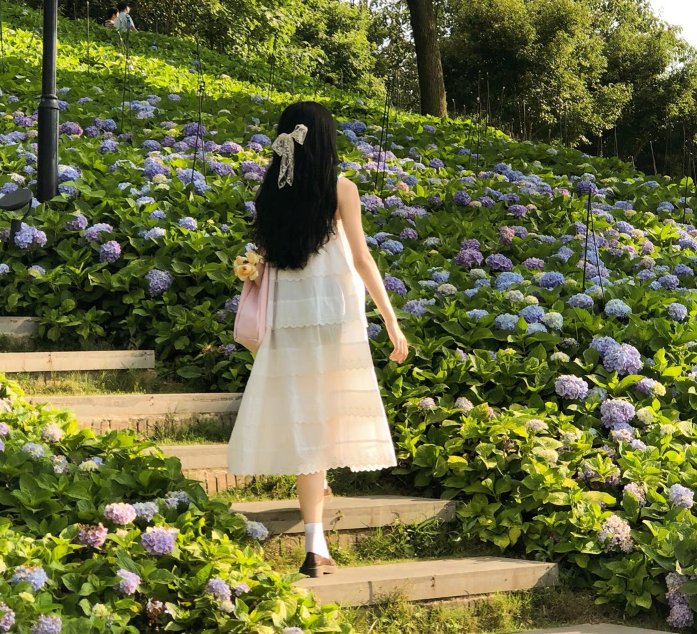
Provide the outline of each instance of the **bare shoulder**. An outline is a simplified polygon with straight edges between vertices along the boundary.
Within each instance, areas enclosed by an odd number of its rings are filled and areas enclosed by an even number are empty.
[[[342,200],[347,201],[356,196],[358,190],[357,186],[354,182],[349,179],[345,177],[342,177],[337,179],[337,193],[340,203]]]

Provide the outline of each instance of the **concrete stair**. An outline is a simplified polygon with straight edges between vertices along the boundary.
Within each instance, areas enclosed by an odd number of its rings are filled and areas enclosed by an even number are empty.
[[[657,630],[647,630],[637,627],[627,627],[623,625],[615,625],[611,623],[598,623],[594,625],[573,625],[570,627],[553,628],[548,630],[536,630],[529,632],[521,632],[518,634],[665,634],[665,632],[661,632]]]
[[[0,317],[0,337],[7,337],[13,340],[25,340],[30,339],[38,334],[38,319],[27,317]]]
[[[170,425],[201,418],[214,419],[221,424],[232,426],[238,410],[242,394],[224,393],[178,393],[176,394],[126,394],[75,396],[52,395],[48,396],[28,396],[28,400],[35,404],[45,403],[57,409],[71,409],[83,426],[91,428],[98,433],[102,433],[108,429],[132,429],[149,438],[166,423]],[[223,461],[225,454],[218,451],[216,455],[217,463],[205,465],[203,467],[221,468],[227,465]],[[199,452],[201,446],[191,445],[193,456]],[[225,445],[212,445],[217,449],[225,449]],[[183,446],[182,456],[186,455],[186,450]]]
[[[491,594],[497,592],[520,591],[550,586],[558,584],[558,569],[556,564],[492,557],[471,557],[460,559],[434,560],[342,568],[335,574],[327,575],[317,579],[305,578],[296,582],[296,586],[312,590],[321,603],[335,603],[345,606],[358,606],[379,603],[394,594],[399,593],[412,601],[435,600]]]
[[[337,531],[356,530],[389,526],[398,520],[402,522],[411,524],[435,517],[446,522],[453,521],[455,517],[455,503],[451,501],[425,498],[384,495],[360,497],[331,497],[325,501],[323,522],[327,530]],[[231,511],[242,513],[249,519],[263,523],[272,534],[299,534],[305,531],[297,499],[239,503],[233,503]]]
[[[99,370],[150,369],[155,368],[155,356],[153,350],[140,350],[126,351],[113,350],[109,351],[35,352],[0,353],[0,373],[37,372],[88,371]]]

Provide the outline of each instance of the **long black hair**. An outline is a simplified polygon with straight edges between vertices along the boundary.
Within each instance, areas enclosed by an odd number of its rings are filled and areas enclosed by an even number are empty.
[[[267,262],[278,269],[296,269],[305,267],[311,255],[319,251],[335,230],[335,217],[337,206],[336,169],[338,165],[336,126],[330,111],[318,102],[304,101],[289,105],[282,113],[277,126],[277,134],[292,133],[298,123],[307,126],[307,134],[303,144],[294,143],[294,177],[292,186],[287,184],[279,190],[278,181],[281,157],[274,152],[272,162],[268,168],[255,200],[256,216],[253,225],[254,242],[263,252]]]

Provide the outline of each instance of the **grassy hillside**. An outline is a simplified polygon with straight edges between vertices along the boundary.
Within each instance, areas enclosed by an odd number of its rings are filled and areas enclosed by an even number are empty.
[[[397,470],[425,492],[458,499],[461,536],[483,540],[506,552],[563,562],[576,584],[592,587],[601,601],[615,601],[630,612],[670,610],[670,624],[683,626],[692,622],[696,543],[692,493],[697,484],[697,454],[693,412],[697,399],[695,275],[697,231],[691,223],[696,202],[693,182],[684,183],[643,175],[617,160],[592,158],[570,149],[515,142],[496,130],[478,130],[470,121],[432,120],[399,114],[384,148],[378,146],[381,108],[333,93],[326,101],[339,121],[342,171],[359,185],[365,210],[364,228],[414,351],[401,367],[387,361],[391,346],[371,303],[369,333],[401,463]],[[62,194],[47,207],[39,206],[18,244],[4,243],[0,257],[3,270],[0,305],[4,314],[40,314],[46,338],[76,347],[98,345],[154,347],[166,370],[205,388],[242,389],[252,357],[232,344],[236,284],[229,262],[245,248],[255,186],[262,177],[276,118],[293,96],[273,91],[269,100],[238,62],[206,53],[202,56],[207,95],[203,139],[196,141],[196,68],[192,51],[169,40],[143,35],[132,58],[134,99],[123,117],[120,111],[122,52],[102,39],[92,52],[98,63],[88,75],[75,26],[62,25],[58,84],[63,87]],[[33,177],[37,60],[30,51],[30,29],[8,35],[12,70],[3,77],[0,186],[5,192]],[[387,162],[384,186],[374,189],[380,160]],[[192,179],[193,148],[205,144]],[[33,16],[12,15],[18,26],[30,24]]]

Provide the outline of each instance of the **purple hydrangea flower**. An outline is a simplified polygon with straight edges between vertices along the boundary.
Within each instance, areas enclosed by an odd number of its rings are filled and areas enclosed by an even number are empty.
[[[66,222],[66,226],[68,230],[77,231],[84,230],[88,225],[88,220],[81,212],[77,212],[73,214],[75,219],[71,221]]]
[[[582,400],[588,395],[588,383],[583,379],[573,375],[560,375],[555,382],[555,390],[557,394],[564,399],[573,400],[577,399]]]
[[[436,404],[433,398],[429,397],[424,397],[426,398],[421,399],[418,404],[418,408],[423,411],[428,410],[432,410],[436,408]]]
[[[100,261],[104,263],[112,263],[116,262],[119,258],[121,254],[121,249],[119,244],[115,241],[110,241],[103,244],[100,248]]]
[[[59,616],[51,615],[40,615],[37,620],[31,628],[32,634],[60,634],[62,627],[62,621]]]
[[[220,577],[212,577],[208,582],[205,589],[205,592],[214,596],[219,601],[230,600],[232,595],[232,591],[228,584]]]
[[[603,361],[603,366],[608,372],[617,371],[619,375],[630,374],[636,374],[644,366],[639,352],[636,348],[628,344],[622,344],[611,348],[605,355]]]
[[[630,402],[620,399],[607,399],[601,405],[601,422],[607,428],[613,428],[621,424],[627,424],[635,417],[635,408]]]
[[[125,503],[113,503],[106,506],[104,510],[104,517],[116,524],[123,525],[127,525],[131,523],[136,519],[137,515],[135,508],[131,504]]]
[[[7,634],[12,628],[15,622],[15,615],[14,611],[9,608],[6,604],[0,601],[0,610],[3,614],[2,618],[0,618],[0,634]]]
[[[387,290],[390,290],[402,296],[406,295],[407,291],[406,287],[403,281],[395,277],[386,275],[384,279],[384,285]]]
[[[510,259],[506,257],[501,254],[492,254],[487,257],[485,261],[492,271],[509,271],[512,269],[513,265]]]
[[[98,526],[79,525],[78,534],[76,538],[76,543],[93,548],[100,548],[105,542],[108,534],[108,530],[100,522]]]
[[[172,275],[168,272],[157,269],[152,269],[145,275],[145,279],[149,282],[149,287],[148,291],[151,297],[156,297],[162,295],[170,286],[174,279]]]
[[[677,276],[672,274],[668,274],[661,277],[658,281],[661,287],[668,290],[674,290],[680,286],[680,281]]]
[[[379,324],[370,323],[367,328],[367,335],[370,340],[375,340],[383,328]]]
[[[522,262],[522,265],[529,270],[542,270],[544,266],[544,260],[538,258],[532,257],[528,258]]]
[[[483,260],[483,255],[479,250],[470,248],[461,250],[455,257],[454,260],[457,265],[467,268],[472,268],[480,264]]]
[[[97,241],[101,239],[101,233],[112,233],[114,228],[110,225],[105,223],[97,223],[90,227],[85,231],[85,238],[88,242]]]
[[[693,505],[694,492],[687,488],[677,483],[671,486],[669,490],[669,500],[673,505],[688,509],[691,509]]]
[[[161,527],[148,527],[146,533],[141,534],[141,542],[146,551],[152,555],[162,556],[171,553],[175,548],[177,529]]]
[[[527,306],[520,311],[519,315],[529,324],[541,322],[544,317],[545,313],[544,309],[537,305],[533,304]]]
[[[471,202],[471,198],[469,194],[465,191],[460,190],[455,193],[453,197],[453,203],[457,206],[466,206]]]
[[[604,522],[598,535],[598,539],[601,544],[605,545],[607,552],[618,549],[624,552],[632,552],[634,548],[634,542],[631,536],[629,524],[624,520],[618,516],[613,514]]]
[[[117,570],[117,576],[121,578],[121,580],[116,587],[119,591],[127,595],[131,595],[135,593],[141,580],[139,576],[136,574],[124,569]]]
[[[175,491],[168,492],[164,499],[165,504],[170,508],[177,509],[180,505],[187,509],[190,504],[190,497],[185,491],[179,490]]]
[[[594,306],[594,300],[588,295],[584,293],[581,293],[571,296],[567,302],[571,307],[575,308],[588,309]]]
[[[178,222],[178,226],[186,229],[194,232],[197,228],[197,222],[194,218],[190,217],[183,217]]]

